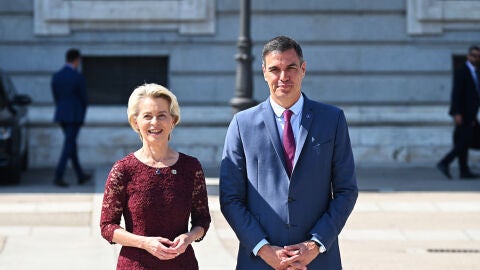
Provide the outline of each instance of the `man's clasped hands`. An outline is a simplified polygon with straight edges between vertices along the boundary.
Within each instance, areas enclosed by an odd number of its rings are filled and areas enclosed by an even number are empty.
[[[265,245],[259,250],[257,255],[261,257],[266,263],[275,269],[280,270],[307,270],[307,265],[312,261],[320,254],[318,246],[312,241],[307,241],[298,244],[282,247],[270,245],[269,244]]]

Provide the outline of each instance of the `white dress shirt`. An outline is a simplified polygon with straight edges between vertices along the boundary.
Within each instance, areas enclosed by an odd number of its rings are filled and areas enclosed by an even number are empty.
[[[291,110],[293,113],[290,120],[295,141],[296,147],[298,144],[300,128],[300,122],[301,122],[304,98],[302,94],[295,104],[289,108],[284,108],[278,104],[270,97],[270,103],[275,115],[276,122],[278,133],[279,131],[280,140],[283,141],[283,132],[285,124],[285,120],[283,116],[284,111],[287,109]],[[266,239],[262,239],[255,247],[252,252],[256,256],[261,247],[269,243]],[[322,254],[325,250],[325,248],[316,236],[312,236],[311,240],[315,241],[321,245],[320,251]],[[294,168],[298,158],[299,157],[295,157],[293,166]]]
[[[472,76],[477,89],[477,91],[479,91],[480,93],[480,78],[478,78],[476,71],[476,69],[467,59],[466,64],[470,71]]]
[[[302,114],[304,98],[302,94],[295,104],[289,108],[287,108],[293,112],[290,121],[295,140],[295,144],[297,147],[298,143],[300,129],[300,125]],[[274,112],[278,131],[280,137],[280,141],[283,141],[283,132],[285,124],[285,120],[283,116],[284,111],[288,109],[279,106],[270,96],[270,103]],[[296,158],[294,164],[294,166],[296,162]]]

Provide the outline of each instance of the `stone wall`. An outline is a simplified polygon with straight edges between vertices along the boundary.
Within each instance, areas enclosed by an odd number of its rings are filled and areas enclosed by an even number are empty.
[[[464,55],[469,45],[480,42],[480,8],[477,1],[409,0],[336,1],[285,0],[252,1],[252,25],[254,84],[255,99],[262,101],[269,95],[261,71],[261,50],[264,42],[275,35],[288,35],[298,40],[302,45],[307,63],[307,75],[304,81],[304,91],[310,98],[340,106],[345,110],[350,129],[355,156],[359,165],[376,164],[414,165],[432,164],[450,147],[452,127],[447,112],[451,85],[452,55]],[[234,59],[239,25],[238,0],[166,1],[52,0],[18,0],[0,2],[0,67],[10,74],[19,91],[31,95],[35,102],[30,110],[30,145],[31,165],[35,167],[54,166],[59,154],[62,136],[59,128],[51,123],[53,112],[49,83],[51,74],[62,65],[65,49],[76,46],[87,56],[117,55],[169,56],[169,88],[175,92],[182,106],[183,122],[175,131],[172,142],[177,149],[196,156],[207,166],[215,167],[219,161],[227,124],[231,118],[228,103],[234,93],[236,63]],[[81,159],[90,165],[112,162],[139,147],[139,141],[126,122],[125,106],[101,107],[89,108],[86,127],[82,130],[79,141]]]

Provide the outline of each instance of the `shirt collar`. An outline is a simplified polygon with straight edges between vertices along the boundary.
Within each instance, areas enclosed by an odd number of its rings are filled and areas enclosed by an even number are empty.
[[[75,70],[77,69],[73,67],[75,66],[71,65],[73,64],[67,63],[64,65],[74,70]]]
[[[295,115],[296,115],[300,114],[303,107],[304,99],[302,93],[300,97],[294,105],[289,108],[294,114]],[[272,108],[274,112],[277,117],[282,117],[283,113],[286,109],[281,106],[278,104],[270,97],[270,103]]]
[[[475,73],[476,68],[470,63],[471,62],[467,60],[466,63],[467,67],[469,68],[472,73]]]

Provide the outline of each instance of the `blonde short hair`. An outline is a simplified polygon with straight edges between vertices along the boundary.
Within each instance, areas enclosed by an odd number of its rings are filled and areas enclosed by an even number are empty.
[[[170,114],[174,120],[174,127],[180,122],[180,110],[178,102],[176,96],[170,91],[166,88],[157,84],[151,83],[149,84],[145,84],[138,87],[133,91],[129,98],[128,103],[127,116],[128,114],[128,120],[133,130],[139,134],[141,140],[142,138],[139,132],[136,127],[135,122],[137,116],[139,112],[139,103],[145,98],[162,98],[168,101],[170,106]]]

